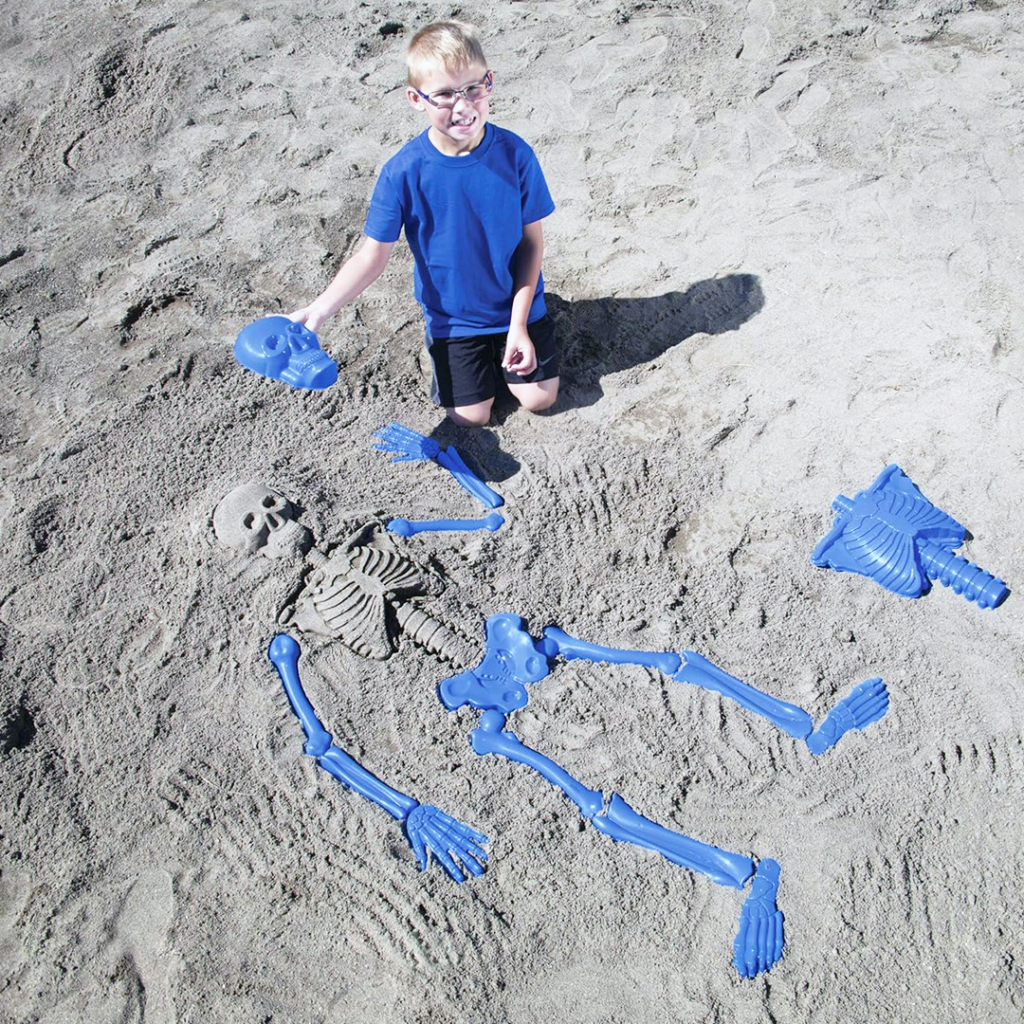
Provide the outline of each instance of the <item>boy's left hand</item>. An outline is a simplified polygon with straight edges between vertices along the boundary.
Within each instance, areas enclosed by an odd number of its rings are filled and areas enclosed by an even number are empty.
[[[537,366],[537,361],[535,348],[526,327],[514,327],[509,330],[502,362],[502,369],[523,376],[533,372]]]

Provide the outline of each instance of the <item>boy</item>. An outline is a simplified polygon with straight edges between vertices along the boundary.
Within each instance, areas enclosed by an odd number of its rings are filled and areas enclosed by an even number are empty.
[[[459,21],[430,24],[415,35],[407,52],[409,104],[427,117],[428,128],[404,147],[384,165],[372,196],[361,246],[317,299],[289,315],[313,331],[380,276],[403,227],[415,260],[415,291],[426,320],[426,344],[434,367],[434,398],[457,424],[479,426],[488,424],[500,374],[521,406],[534,412],[550,407],[558,396],[558,351],[544,301],[541,268],[543,245],[542,221],[555,207],[533,150],[516,135],[487,122],[493,79],[474,28]]]

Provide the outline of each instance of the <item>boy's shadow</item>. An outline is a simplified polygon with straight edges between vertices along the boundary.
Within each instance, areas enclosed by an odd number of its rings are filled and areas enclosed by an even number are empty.
[[[594,405],[603,395],[601,377],[656,360],[668,350],[697,334],[717,335],[737,329],[763,309],[764,299],[758,276],[750,274],[733,274],[697,282],[684,292],[669,292],[659,296],[643,298],[610,297],[569,302],[551,291],[544,292],[549,314],[554,318],[561,349],[561,382],[559,398],[552,409],[538,415],[555,416],[568,409]],[[456,444],[486,469],[487,480],[504,481],[518,471],[520,465],[499,447],[495,436],[488,430],[469,433],[445,420],[431,434],[444,445]],[[515,402],[507,392],[495,402],[494,415],[498,425],[518,410]]]
[[[614,297],[568,302],[555,294],[545,293],[548,309],[556,322],[557,334],[562,347],[562,380],[559,399],[551,412],[594,405],[604,394],[599,381],[606,375],[654,361],[671,348],[698,334],[716,335],[737,329],[763,309],[764,298],[758,277],[751,274],[732,274],[695,283],[684,292],[672,292],[649,298],[624,298]]]

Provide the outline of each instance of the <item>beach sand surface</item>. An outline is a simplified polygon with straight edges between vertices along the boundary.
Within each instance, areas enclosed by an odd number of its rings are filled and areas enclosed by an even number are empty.
[[[864,489],[893,461],[970,533],[961,553],[1018,589],[1024,582],[1024,309],[1022,305],[1024,12],[1002,0],[694,0],[690,2],[291,3],[22,1],[0,14],[0,373],[0,1023],[344,1022],[864,1022],[1017,1024],[1024,1012],[1023,625],[1018,596],[984,611],[943,586],[914,601],[808,560],[833,521],[832,498]],[[414,561],[431,590],[416,600],[482,650],[484,618],[502,611],[616,648],[698,652],[742,680],[821,719],[859,681],[882,676],[892,697],[888,715],[821,756],[733,702],[641,667],[558,661],[508,726],[591,788],[620,796],[656,822],[723,849],[780,863],[787,950],[772,972],[743,981],[730,964],[743,894],[589,828],[563,794],[521,764],[472,754],[475,711],[445,712],[435,690],[453,666],[400,635],[386,660],[362,657],[332,637],[300,632],[302,682],[334,741],[386,782],[489,836],[487,872],[456,886],[436,863],[421,873],[399,823],[316,768],[266,650],[312,570],[300,556],[269,559],[218,543],[212,513],[226,493],[252,480],[286,494],[322,553],[353,538]],[[491,117],[535,146],[558,208],[546,223],[546,292],[563,341],[562,397],[552,414],[533,416],[503,404],[486,430],[446,427],[433,404],[404,242],[379,282],[319,332],[340,370],[334,387],[307,393],[241,369],[231,347],[244,324],[309,302],[356,246],[378,168],[423,125],[404,99],[404,49],[417,27],[455,12],[480,26],[496,81]],[[375,432],[393,420],[451,446],[506,500],[499,532],[388,538],[386,519],[480,516],[479,505],[434,463],[392,462],[373,448]]]

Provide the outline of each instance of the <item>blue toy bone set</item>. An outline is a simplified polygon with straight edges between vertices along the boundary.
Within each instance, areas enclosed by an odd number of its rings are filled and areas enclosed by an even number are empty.
[[[585,660],[597,663],[640,666],[657,671],[673,681],[713,691],[764,718],[820,757],[850,731],[863,729],[885,716],[890,698],[881,678],[866,679],[835,705],[817,727],[807,711],[759,691],[693,652],[648,652],[605,647],[572,637],[552,624],[536,640],[516,614],[498,614],[486,619],[484,651],[481,662],[439,683],[438,698],[450,712],[468,705],[481,714],[468,739],[476,755],[496,755],[527,766],[563,792],[592,826],[615,841],[644,847],[720,885],[749,889],[742,906],[734,947],[734,967],[746,979],[772,968],[784,949],[783,916],[777,905],[781,866],[773,859],[755,860],[690,838],[638,813],[619,795],[589,789],[549,757],[527,746],[507,727],[508,717],[528,703],[528,688],[546,678],[560,661]],[[810,558],[814,565],[867,576],[892,592],[909,598],[924,595],[935,579],[985,610],[997,607],[1009,594],[1006,584],[953,552],[968,538],[964,527],[929,501],[897,465],[889,465],[869,489],[833,500],[836,520]],[[487,837],[431,805],[424,804],[382,782],[332,741],[303,690],[298,669],[300,646],[290,635],[278,634],[267,651],[306,736],[305,752],[332,776],[400,821],[421,870],[433,856],[456,883],[485,871]],[[235,344],[235,356],[243,367],[297,388],[321,390],[337,380],[337,367],[320,348],[314,333],[284,317],[268,317],[244,328]],[[468,468],[457,451],[394,422],[376,433],[376,448],[391,455],[393,462],[434,461],[488,511],[479,519],[388,520],[387,531],[403,538],[430,531],[499,530],[505,519],[495,511],[504,501]]]
[[[783,916],[775,904],[781,870],[777,862],[768,858],[757,864],[749,857],[706,844],[665,827],[637,812],[620,796],[589,789],[550,758],[522,743],[506,726],[508,716],[528,703],[527,688],[548,676],[556,659],[642,666],[658,670],[676,682],[691,684],[722,694],[804,742],[816,756],[826,752],[848,731],[863,728],[884,716],[890,702],[884,683],[876,677],[860,684],[831,710],[817,730],[808,712],[752,688],[690,650],[680,655],[615,649],[572,638],[554,625],[547,628],[538,642],[530,636],[518,615],[500,614],[487,618],[485,652],[480,665],[443,681],[438,688],[440,701],[452,712],[466,705],[482,712],[478,726],[470,732],[470,744],[477,755],[495,754],[525,765],[559,788],[594,827],[615,841],[626,842],[658,852],[674,864],[705,875],[717,884],[743,889],[752,880],[751,889],[743,905],[734,946],[734,966],[745,978],[770,969],[783,953]],[[486,837],[437,809],[389,787],[333,744],[302,689],[297,667],[299,644],[282,633],[272,640],[268,655],[278,671],[291,704],[307,736],[305,750],[327,772],[404,823],[406,834],[422,869],[431,852],[457,883],[484,870]]]

